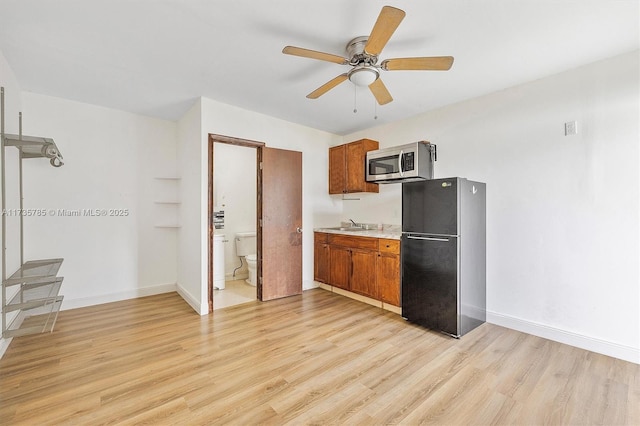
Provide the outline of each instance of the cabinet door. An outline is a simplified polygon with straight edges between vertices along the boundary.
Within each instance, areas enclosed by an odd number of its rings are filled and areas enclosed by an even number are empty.
[[[349,280],[351,273],[351,251],[347,248],[329,245],[329,280],[328,284],[347,290],[349,290]]]
[[[376,267],[377,253],[374,251],[358,249],[353,249],[351,252],[351,258],[352,266],[350,286],[350,290],[357,293],[379,300],[379,293],[376,278]]]
[[[321,282],[326,283],[328,282],[329,266],[329,248],[326,243],[316,242],[314,245],[314,280]]]
[[[379,192],[378,184],[366,182],[366,152],[377,149],[379,145],[377,141],[367,139],[363,139],[358,141],[350,143],[346,145],[346,180],[345,184],[347,193],[360,192]]]
[[[365,189],[365,152],[362,142],[354,142],[346,145],[346,192],[363,192]]]
[[[341,194],[345,192],[346,186],[346,145],[341,145],[339,146],[329,148],[329,194]]]
[[[400,256],[395,254],[381,253],[378,258],[377,269],[377,276],[381,300],[386,303],[396,306],[400,306]]]

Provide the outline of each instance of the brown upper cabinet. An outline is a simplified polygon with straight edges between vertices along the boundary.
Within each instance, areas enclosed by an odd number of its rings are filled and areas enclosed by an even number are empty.
[[[349,143],[329,148],[329,194],[338,194],[362,192],[379,192],[378,184],[366,182],[365,178],[366,156],[366,152],[378,149],[380,144],[376,141],[368,139],[362,139]]]

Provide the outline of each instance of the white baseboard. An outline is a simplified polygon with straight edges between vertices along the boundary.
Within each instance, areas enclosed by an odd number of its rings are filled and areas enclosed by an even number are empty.
[[[622,345],[615,343],[571,332],[545,325],[490,311],[487,311],[487,322],[533,335],[580,348],[638,364],[640,364],[640,349]]]
[[[176,290],[181,297],[191,306],[194,311],[200,315],[208,315],[208,309],[205,310],[201,305],[200,301],[195,297],[188,291],[183,287],[177,283]]]
[[[65,298],[62,305],[61,310],[66,310],[90,306],[107,303],[131,299],[176,291],[176,283],[171,284],[164,284],[139,288],[134,290],[123,292],[113,293],[97,296],[88,297],[84,298],[70,299]]]
[[[303,291],[319,287],[321,283],[318,282],[314,280],[306,280],[304,281],[303,282]]]

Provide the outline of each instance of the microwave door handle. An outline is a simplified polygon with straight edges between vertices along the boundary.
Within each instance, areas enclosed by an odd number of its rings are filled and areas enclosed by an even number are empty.
[[[398,160],[399,172],[400,176],[403,177],[403,171],[404,161],[403,156],[404,154],[402,149],[399,154]]]

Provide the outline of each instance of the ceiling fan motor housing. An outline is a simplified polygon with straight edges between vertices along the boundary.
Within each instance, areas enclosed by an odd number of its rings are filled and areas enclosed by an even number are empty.
[[[353,39],[347,44],[346,48],[347,56],[349,59],[349,63],[354,66],[360,64],[375,65],[378,60],[378,55],[371,55],[365,52],[365,47],[368,40],[368,36],[361,36]]]

